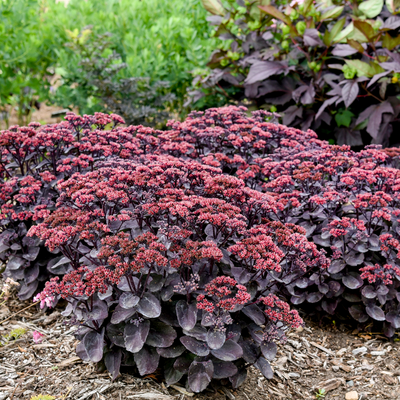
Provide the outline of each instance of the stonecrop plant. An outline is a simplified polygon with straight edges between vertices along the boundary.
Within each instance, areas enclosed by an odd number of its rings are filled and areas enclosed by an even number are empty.
[[[182,380],[192,392],[202,392],[213,379],[229,379],[235,388],[245,380],[247,367],[254,364],[267,378],[272,378],[273,372],[269,363],[277,353],[276,341],[285,340],[285,330],[301,326],[302,321],[297,312],[279,297],[279,287],[309,277],[313,272],[326,269],[329,263],[324,254],[305,238],[305,229],[268,219],[269,212],[276,212],[276,203],[270,196],[246,187],[242,180],[222,173],[220,169],[193,161],[167,156],[145,155],[132,160],[109,159],[99,164],[97,170],[85,174],[77,173],[57,185],[60,195],[55,207],[40,224],[31,228],[27,236],[40,238],[51,251],[60,250],[73,269],[62,278],[52,278],[34,299],[50,307],[62,297],[70,303],[64,313],[79,325],[77,354],[84,360],[103,363],[115,379],[122,367],[134,367],[142,377],[160,368],[168,385]]]
[[[182,137],[194,146],[193,157],[198,157],[207,165],[223,168],[225,172],[243,179],[249,187],[273,196],[276,202],[276,209],[268,215],[271,220],[294,224],[305,229],[308,239],[326,252],[332,264],[318,273],[280,288],[281,294],[285,292],[293,305],[312,303],[329,314],[350,315],[364,327],[372,320],[383,322],[384,333],[391,337],[400,327],[400,237],[399,222],[400,188],[399,149],[383,149],[372,145],[359,152],[351,151],[349,146],[337,146],[318,140],[312,131],[303,132],[264,120],[275,116],[263,111],[257,111],[249,118],[245,113],[245,108],[228,107],[223,109],[213,109],[198,113],[192,113],[186,121],[171,123],[177,137]]]
[[[0,260],[7,260],[5,275],[19,281],[21,285],[19,297],[24,300],[32,297],[41,282],[45,281],[51,274],[64,274],[69,267],[60,256],[48,251],[37,238],[30,238],[25,235],[30,227],[43,218],[54,205],[59,195],[56,183],[65,180],[75,172],[93,171],[95,161],[105,159],[111,155],[127,158],[154,150],[170,141],[155,138],[152,128],[117,126],[124,123],[123,119],[115,114],[109,115],[97,113],[93,116],[78,116],[70,112],[64,121],[58,124],[42,126],[34,122],[25,127],[13,126],[0,134]],[[184,146],[175,145],[170,151],[179,155],[181,150],[186,151]]]
[[[64,315],[77,325],[78,355],[84,360],[99,363],[116,378],[121,370],[127,369],[143,376],[162,370],[167,384],[182,382],[193,392],[202,392],[214,380],[229,380],[235,388],[244,381],[248,367],[253,364],[269,379],[273,373],[269,363],[276,355],[276,342],[285,340],[285,331],[303,324],[298,314],[289,304],[343,317],[352,316],[363,328],[377,325],[390,338],[400,326],[400,149],[371,145],[356,153],[347,146],[338,146],[319,140],[315,132],[298,130],[277,123],[278,114],[262,111],[248,113],[246,108],[230,106],[190,114],[184,122],[169,121],[170,130],[159,131],[141,126],[124,126],[122,117],[97,113],[93,116],[68,114],[64,123],[45,126],[12,127],[0,134],[0,207],[1,211],[0,256],[6,263],[5,276],[20,282],[22,299],[33,297],[43,307],[54,307],[61,298],[68,302]]]

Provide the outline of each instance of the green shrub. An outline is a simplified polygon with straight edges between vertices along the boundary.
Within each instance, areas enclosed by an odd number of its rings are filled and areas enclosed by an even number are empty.
[[[49,85],[49,79],[53,72],[52,68],[57,60],[57,49],[60,45],[60,37],[54,35],[53,23],[43,23],[45,12],[45,2],[33,0],[1,0],[0,5],[0,107],[1,119],[5,120],[5,124],[7,127],[10,110],[16,108],[19,124],[28,124],[33,106],[47,96]]]
[[[200,0],[175,0],[167,2],[160,0],[135,1],[129,0],[89,0],[85,1],[71,0],[68,4],[49,2],[48,18],[56,20],[61,30],[58,34],[66,36],[68,30],[72,32],[80,32],[90,25],[95,34],[111,33],[109,50],[117,52],[127,67],[119,73],[121,78],[142,77],[149,78],[151,84],[160,81],[170,82],[170,88],[166,91],[174,94],[176,98],[174,105],[175,110],[182,110],[187,89],[192,81],[191,70],[205,66],[212,50],[216,45],[217,39],[210,39],[211,28],[206,20],[206,12],[201,5]],[[70,71],[79,71],[81,58],[69,48],[59,48],[60,67],[56,72],[65,79]],[[71,105],[78,106],[81,112],[93,112],[96,100],[91,97],[89,99],[84,96]],[[67,78],[60,82],[69,87],[70,83]]]
[[[397,118],[400,110],[399,94],[400,90],[400,57],[397,50],[400,44],[400,1],[369,0],[365,1],[323,0],[295,2],[260,0],[247,1],[241,0],[202,0],[207,9],[214,14],[209,20],[217,27],[214,35],[226,40],[212,55],[209,65],[213,70],[206,78],[200,79],[204,94],[209,96],[224,95],[230,103],[245,102],[282,113],[284,125],[297,126],[304,130],[311,128],[318,131],[320,137],[355,146],[372,143],[396,145],[400,142],[398,135],[391,134],[399,129]]]
[[[112,34],[95,35],[89,27],[80,32],[76,31],[67,31],[70,41],[67,45],[72,51],[74,56],[79,61],[75,68],[63,69],[63,85],[59,87],[52,99],[55,103],[64,107],[71,105],[79,105],[82,112],[87,114],[105,110],[118,114],[124,118],[127,124],[136,125],[143,124],[157,126],[164,125],[173,115],[167,111],[176,97],[170,91],[169,82],[161,81],[150,82],[150,78],[138,77],[123,78],[128,65],[122,61],[121,57],[115,50],[110,48]]]

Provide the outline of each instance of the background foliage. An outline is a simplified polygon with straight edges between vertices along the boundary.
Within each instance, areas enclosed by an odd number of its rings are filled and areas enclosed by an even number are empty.
[[[33,0],[13,0],[0,2],[0,106],[1,118],[7,122],[8,118],[7,110],[11,107],[16,107],[19,123],[26,123],[31,113],[36,101],[40,101],[47,97],[49,86],[49,78],[52,73],[51,67],[55,65],[57,58],[57,48],[62,44],[62,38],[54,34],[53,23],[43,23],[43,17],[45,2]]]
[[[392,134],[398,129],[400,60],[397,50],[400,43],[400,31],[399,2],[378,0],[352,1],[311,0],[294,2],[278,1],[208,0],[203,2],[206,7],[213,15],[209,19],[216,27],[215,36],[225,40],[214,52],[208,65],[213,69],[212,73],[198,78],[195,83],[204,89],[192,95],[195,101],[205,93],[207,97],[224,96],[232,102],[246,102],[258,108],[282,112],[284,124],[299,127],[304,130],[311,128],[318,131],[319,137],[355,146],[371,143],[394,145],[399,143],[398,135]],[[208,102],[203,99],[198,105]]]
[[[126,67],[116,72],[117,79],[145,78],[149,81],[141,86],[157,84],[156,92],[163,96],[174,96],[174,102],[168,107],[178,114],[184,110],[184,96],[192,78],[191,71],[206,64],[212,49],[216,44],[216,39],[209,39],[211,29],[206,19],[206,12],[198,0],[176,0],[166,3],[160,0],[142,1],[104,1],[71,1],[67,4],[53,0],[5,0],[0,3],[1,18],[0,25],[1,38],[0,71],[0,104],[3,111],[16,106],[21,124],[29,123],[29,115],[35,101],[50,100],[63,107],[77,107],[81,113],[91,113],[104,110],[103,101],[93,94],[93,80],[82,86],[87,76],[82,75],[82,63],[87,62],[85,52],[66,45],[72,42],[90,25],[94,36],[110,33],[107,49],[101,56],[108,57],[114,52],[120,56],[120,62],[126,63]],[[126,87],[113,88],[117,93],[117,98],[126,93]],[[160,86],[159,81],[169,81],[168,87]],[[142,88],[138,88],[138,93],[147,92]]]

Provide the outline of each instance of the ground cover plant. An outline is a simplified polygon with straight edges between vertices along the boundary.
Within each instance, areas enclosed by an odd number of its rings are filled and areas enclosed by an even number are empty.
[[[272,212],[268,218],[285,223],[293,223],[305,229],[309,239],[321,249],[325,249],[331,261],[330,267],[322,272],[295,284],[282,287],[282,291],[288,290],[292,304],[312,303],[321,307],[327,313],[340,315],[348,313],[364,327],[372,321],[381,321],[385,334],[392,336],[395,330],[400,328],[399,209],[400,192],[399,148],[381,150],[379,146],[370,146],[357,153],[351,150],[349,146],[336,146],[317,139],[315,132],[309,131],[305,132],[270,122],[264,122],[264,117],[275,118],[271,113],[256,111],[250,119],[245,113],[245,108],[228,107],[224,109],[214,109],[204,112],[192,113],[185,122],[170,123],[177,137],[185,138],[196,149],[191,155],[202,159],[203,163],[222,168],[226,172],[243,179],[249,187],[273,195],[277,203],[276,212]]]
[[[224,1],[212,0],[203,3],[212,14],[210,21],[215,27],[215,36],[225,40],[225,44],[219,45],[213,54],[208,65],[213,70],[196,79],[196,85],[204,88],[196,93],[195,100],[205,94],[214,97],[218,94],[234,103],[246,100],[256,108],[264,108],[281,112],[283,116],[283,124],[298,127],[304,130],[310,128],[316,130],[321,138],[353,146],[360,146],[372,143],[388,146],[400,143],[395,133],[398,129],[400,67],[398,53],[400,42],[400,19],[398,15],[400,3],[396,1],[369,0],[365,2],[353,1],[308,0],[295,2],[277,1],[272,2],[233,0]]]
[[[110,159],[95,171],[84,174],[78,173],[59,185],[60,195],[56,208],[42,223],[31,228],[28,236],[39,236],[50,250],[58,248],[75,268],[61,279],[53,278],[35,299],[50,307],[61,297],[71,303],[64,314],[72,316],[80,326],[77,354],[86,361],[103,362],[115,379],[121,366],[135,367],[141,376],[151,374],[160,366],[168,385],[187,378],[187,386],[194,392],[204,391],[212,379],[229,379],[235,388],[243,383],[248,365],[255,365],[269,380],[273,374],[268,361],[276,355],[276,340],[284,340],[285,328],[299,326],[302,322],[296,311],[290,311],[289,305],[274,295],[277,285],[296,281],[314,270],[319,271],[328,266],[328,261],[304,235],[304,230],[293,225],[270,221],[264,217],[275,207],[274,200],[269,196],[245,187],[241,180],[224,174],[217,168],[203,165],[195,161],[183,161],[173,157],[148,155],[133,161]]]
[[[70,112],[60,125],[13,127],[0,135],[1,217],[4,228],[1,234],[2,257],[7,263],[5,275],[22,282],[22,298],[34,297],[44,307],[53,307],[61,298],[69,302],[64,314],[74,324],[79,324],[77,353],[82,359],[99,363],[116,377],[121,369],[145,375],[162,369],[167,383],[186,382],[188,389],[199,393],[214,379],[228,379],[235,388],[244,381],[248,365],[255,365],[268,379],[273,375],[269,363],[276,353],[276,341],[285,340],[285,331],[300,324],[301,320],[288,304],[298,307],[309,304],[325,313],[354,318],[364,329],[372,321],[390,337],[399,327],[400,315],[399,220],[400,150],[369,146],[357,154],[347,146],[329,145],[310,130],[305,132],[276,123],[279,115],[263,111],[248,114],[246,108],[234,106],[191,113],[184,122],[169,121],[170,130],[161,131],[141,126],[124,126],[121,116],[100,114],[80,117]]]
[[[118,131],[117,125],[124,122],[122,118],[116,115],[107,115],[98,113],[94,116],[79,117],[71,113],[66,116],[66,121],[54,125],[42,126],[37,123],[32,123],[27,127],[14,126],[0,134],[0,219],[1,223],[0,242],[0,260],[7,260],[5,275],[19,281],[21,286],[19,294],[20,299],[30,299],[37,289],[40,282],[44,281],[52,274],[64,274],[68,269],[68,264],[53,253],[48,252],[38,238],[28,238],[26,234],[30,227],[45,216],[48,210],[53,207],[59,195],[56,183],[65,179],[75,172],[92,170],[95,161],[111,155],[116,155],[122,158],[142,153],[141,146],[146,148],[146,141],[142,146],[138,137],[147,138],[141,132],[144,128],[140,126],[126,129],[122,132]],[[152,135],[148,143],[157,141]],[[133,134],[139,135],[132,142]],[[110,130],[103,130],[107,126]]]

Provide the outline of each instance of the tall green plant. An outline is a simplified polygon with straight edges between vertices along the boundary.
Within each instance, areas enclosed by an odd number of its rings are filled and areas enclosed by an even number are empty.
[[[16,110],[19,123],[24,125],[29,121],[32,110],[36,103],[47,96],[49,85],[49,79],[53,72],[52,68],[57,58],[57,48],[60,44],[61,39],[54,34],[52,22],[46,18],[46,1],[28,0],[1,0],[0,5],[0,110],[2,118],[7,126],[9,114],[12,109]]]
[[[217,45],[217,39],[210,39],[211,29],[206,19],[207,14],[201,4],[200,0],[174,0],[166,2],[162,0],[149,0],[145,1],[131,0],[71,0],[68,4],[52,2],[49,6],[49,13],[59,26],[72,32],[76,29],[81,32],[86,26],[92,26],[93,32],[99,34],[111,33],[110,42],[110,47],[118,53],[127,66],[119,75],[124,78],[133,77],[150,77],[150,84],[159,81],[167,81],[171,84],[169,91],[175,95],[176,99],[173,108],[182,111],[187,89],[190,85],[192,78],[191,71],[197,68],[205,66],[213,48]],[[74,56],[68,48],[59,48],[60,64],[59,74],[65,76],[65,71],[78,70],[81,59]],[[87,105],[87,99],[82,98],[76,106],[83,110]]]
[[[80,105],[80,111],[86,114],[105,111],[116,113],[123,117],[127,124],[137,125],[142,124],[161,127],[173,116],[167,111],[175,97],[171,92],[168,82],[162,81],[151,82],[148,77],[133,77],[123,78],[127,68],[127,63],[122,62],[121,57],[111,46],[111,34],[96,35],[89,27],[80,32],[76,31],[67,31],[70,41],[67,45],[71,50],[71,57],[74,57],[77,64],[75,68],[68,69],[62,68],[62,84],[55,93],[54,100],[57,104],[67,107],[71,104]]]
[[[400,0],[370,0],[364,1],[330,0],[280,1],[258,0],[247,1],[241,0],[203,0],[204,5],[213,15],[210,19],[216,27],[215,35],[226,41],[214,52],[208,65],[212,68],[212,72],[200,81],[206,94],[227,96],[228,101],[241,102],[246,100],[254,105],[283,113],[283,124],[317,130],[321,137],[354,146],[371,143],[394,145],[400,143],[399,135],[394,134],[399,128],[400,96],[400,51]]]

